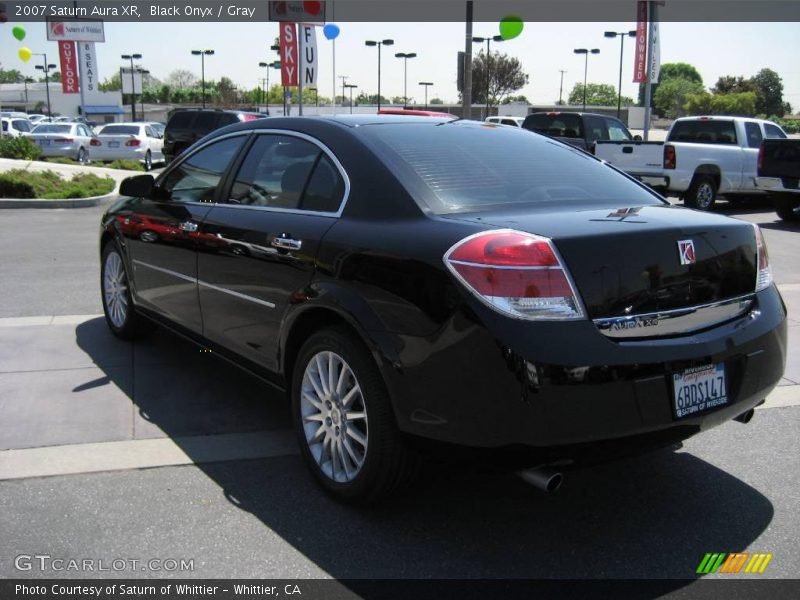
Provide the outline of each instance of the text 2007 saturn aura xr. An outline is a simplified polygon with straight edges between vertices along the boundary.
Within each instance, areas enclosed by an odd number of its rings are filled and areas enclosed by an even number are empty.
[[[121,199],[104,214],[100,235],[102,298],[108,325],[119,337],[130,338],[154,321],[193,339],[288,392],[301,452],[319,483],[338,500],[374,502],[404,483],[426,451],[460,447],[492,449],[540,487],[554,490],[567,467],[671,445],[733,418],[746,422],[783,375],[786,351],[786,308],[773,282],[762,231],[747,222],[672,206],[646,187],[582,151],[530,131],[461,120],[403,116],[361,116],[332,118],[274,118],[232,125],[211,134],[180,155],[157,179],[145,174],[123,182]]]

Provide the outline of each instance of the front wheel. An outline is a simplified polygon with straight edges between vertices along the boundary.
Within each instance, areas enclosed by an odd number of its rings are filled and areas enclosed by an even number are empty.
[[[696,175],[692,181],[685,195],[685,202],[687,206],[701,210],[711,210],[715,203],[717,192],[717,187],[716,182],[713,177],[706,175]]]
[[[292,384],[292,409],[295,427],[304,460],[323,489],[339,501],[357,504],[373,503],[386,497],[413,476],[416,464],[415,458],[396,426],[390,399],[374,360],[362,342],[348,330],[341,328],[324,329],[310,337],[300,350],[294,369]]]
[[[101,261],[101,286],[103,309],[108,326],[115,335],[124,339],[134,339],[149,330],[151,325],[135,312],[132,302],[129,280],[123,259],[116,243],[112,241],[106,244],[103,249]]]
[[[84,164],[88,162],[88,154],[85,148],[81,147],[78,152],[77,157],[77,161],[80,163]]]
[[[774,204],[777,214],[782,220],[790,222],[800,220],[800,194],[782,194],[774,196]]]

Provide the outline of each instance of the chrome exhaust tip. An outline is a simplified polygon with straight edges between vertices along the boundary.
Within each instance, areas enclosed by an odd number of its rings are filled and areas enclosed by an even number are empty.
[[[749,423],[752,419],[754,415],[755,410],[751,408],[751,409],[735,417],[734,420],[745,424]]]
[[[547,493],[554,493],[559,489],[563,481],[563,477],[562,473],[551,468],[547,467],[537,467],[519,471],[518,474],[525,482]]]

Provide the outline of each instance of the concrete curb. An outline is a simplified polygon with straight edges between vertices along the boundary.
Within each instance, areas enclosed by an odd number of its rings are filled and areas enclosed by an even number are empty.
[[[45,209],[82,208],[97,206],[109,201],[117,196],[116,189],[107,195],[86,198],[70,199],[0,199],[0,209],[30,208]]]

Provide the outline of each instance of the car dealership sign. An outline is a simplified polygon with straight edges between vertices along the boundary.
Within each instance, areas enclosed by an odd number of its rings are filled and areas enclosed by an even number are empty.
[[[47,40],[52,41],[99,42],[105,42],[104,29],[103,22],[98,20],[82,20],[78,21],[47,21]]]
[[[61,74],[62,90],[64,94],[75,94],[80,92],[80,85],[78,73],[77,54],[76,45],[74,41],[59,41],[59,52],[61,67]]]

